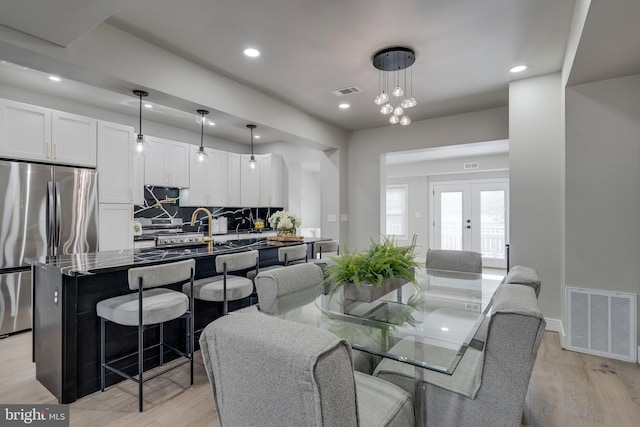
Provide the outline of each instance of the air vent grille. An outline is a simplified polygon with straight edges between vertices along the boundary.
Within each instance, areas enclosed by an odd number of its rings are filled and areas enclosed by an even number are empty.
[[[636,362],[636,294],[603,291],[566,287],[569,325],[568,332],[569,343],[568,349],[581,352],[628,361]]]
[[[338,89],[330,92],[336,96],[342,96],[349,95],[357,93],[359,93],[363,90],[355,86],[351,86],[353,87],[349,87]]]
[[[479,168],[479,163],[477,162],[467,162],[469,163],[464,163],[464,170],[477,169]]]

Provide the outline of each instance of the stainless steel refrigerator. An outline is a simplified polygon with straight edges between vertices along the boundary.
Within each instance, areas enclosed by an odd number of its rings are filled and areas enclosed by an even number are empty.
[[[31,329],[32,320],[32,296],[30,267],[25,263],[24,258],[90,252],[97,250],[97,179],[96,170],[0,160],[0,335]]]

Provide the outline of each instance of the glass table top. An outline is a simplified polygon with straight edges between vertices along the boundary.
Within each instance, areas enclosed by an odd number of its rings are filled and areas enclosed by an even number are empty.
[[[466,273],[421,268],[416,270],[417,284],[407,283],[370,302],[353,299],[353,294],[341,287],[331,295],[323,289],[314,288],[283,295],[270,302],[260,301],[260,311],[285,319],[326,329],[349,342],[354,349],[421,367],[449,374],[453,372],[468,346],[481,349],[484,344],[482,334],[475,336],[482,322],[490,311],[493,296],[502,279],[501,276]]]

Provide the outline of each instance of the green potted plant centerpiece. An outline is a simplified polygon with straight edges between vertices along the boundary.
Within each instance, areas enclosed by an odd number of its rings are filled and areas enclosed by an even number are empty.
[[[344,299],[349,300],[355,300],[371,302],[409,282],[417,284],[414,274],[415,268],[419,265],[415,260],[415,246],[397,246],[392,238],[384,237],[380,243],[373,242],[368,250],[351,252],[347,249],[342,252],[340,256],[332,258],[336,264],[327,267],[326,278],[322,283],[329,286],[331,294],[341,287],[344,287]]]

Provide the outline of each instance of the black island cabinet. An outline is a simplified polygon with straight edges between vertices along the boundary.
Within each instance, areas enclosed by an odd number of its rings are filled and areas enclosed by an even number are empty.
[[[270,245],[264,238],[216,246],[211,253],[205,248],[166,250],[125,250],[36,258],[28,260],[32,267],[33,293],[33,360],[36,365],[36,378],[62,403],[70,403],[100,389],[100,322],[96,312],[96,304],[101,300],[132,292],[128,287],[127,274],[129,268],[165,263],[191,258],[196,260],[195,279],[216,276],[214,261],[217,255],[255,249],[259,250],[260,267],[278,264],[277,246]],[[137,328],[108,323],[106,336],[107,360],[137,351]],[[222,304],[196,300],[195,309],[195,325],[197,331],[222,315]],[[185,331],[184,322],[178,320],[164,325],[165,342],[181,350],[185,350]],[[118,368],[132,375],[138,373],[136,356],[119,360]],[[145,370],[159,365],[158,348],[145,352]],[[242,300],[229,302],[229,310],[235,309],[255,303],[255,295]],[[150,328],[145,333],[145,347],[158,341],[158,328]],[[107,372],[106,381],[107,386],[123,380],[120,376]],[[310,260],[312,252],[312,243],[323,239],[304,238]],[[176,355],[170,351],[165,354],[165,360],[169,360]],[[168,286],[180,291],[183,283]]]

